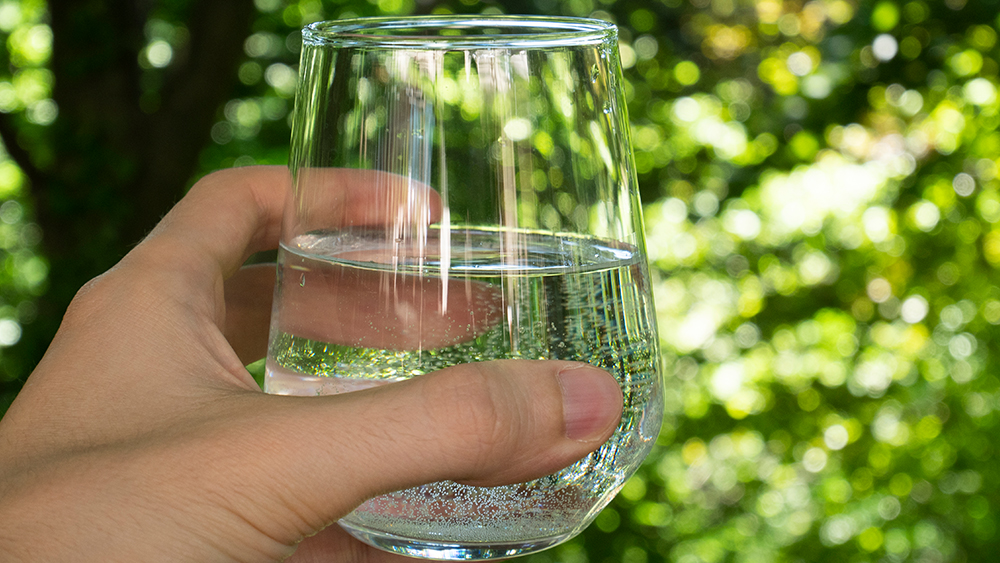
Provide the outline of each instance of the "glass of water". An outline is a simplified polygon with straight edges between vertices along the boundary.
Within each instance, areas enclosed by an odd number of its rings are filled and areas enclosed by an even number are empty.
[[[593,453],[562,471],[530,482],[491,488],[439,482],[371,498],[339,523],[358,539],[387,550],[417,557],[468,560],[508,557],[540,550],[570,538],[587,526],[634,472],[654,444],[663,414],[657,337],[615,27],[603,21],[572,18],[453,16],[344,20],[314,24],[305,28],[290,163],[294,186],[284,219],[265,383],[268,393],[298,395],[343,393],[411,378],[455,364],[503,359],[558,359],[588,362],[615,375],[624,393],[623,417],[612,438]]]

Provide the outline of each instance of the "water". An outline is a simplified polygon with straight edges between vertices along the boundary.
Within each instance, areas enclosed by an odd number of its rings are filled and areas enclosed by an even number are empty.
[[[645,263],[633,247],[575,236],[468,229],[443,233],[432,229],[417,241],[395,241],[385,246],[383,232],[338,235],[323,233],[302,236],[280,250],[281,290],[276,301],[265,386],[269,393],[307,395],[341,393],[402,380],[456,364],[499,359],[569,359],[604,367],[619,380],[624,396],[623,419],[611,439],[595,452],[556,474],[523,484],[488,488],[441,482],[372,498],[340,522],[349,532],[380,547],[410,555],[447,559],[484,559],[512,556],[548,547],[579,533],[612,498],[649,452],[659,427],[662,411],[655,331]]]

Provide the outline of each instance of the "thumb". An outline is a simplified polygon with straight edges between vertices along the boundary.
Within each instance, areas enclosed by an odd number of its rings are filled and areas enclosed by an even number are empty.
[[[267,468],[267,482],[281,487],[273,493],[288,507],[290,490],[295,497],[296,515],[306,517],[310,533],[343,516],[366,499],[387,492],[445,479],[472,485],[498,485],[525,481],[550,474],[580,459],[606,441],[620,422],[624,399],[617,381],[605,371],[586,364],[561,361],[504,360],[460,365],[392,385],[343,395],[315,398],[282,397],[282,410],[294,411],[294,422],[283,426],[272,468]]]

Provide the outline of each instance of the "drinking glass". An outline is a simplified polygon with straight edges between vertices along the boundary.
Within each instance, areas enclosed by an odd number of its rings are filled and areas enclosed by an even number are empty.
[[[623,417],[612,438],[589,456],[553,475],[511,486],[477,487],[440,481],[367,500],[339,524],[359,539],[386,550],[418,557],[469,560],[509,557],[544,549],[578,534],[606,506],[652,448],[662,420],[662,401],[658,345],[615,27],[604,21],[573,18],[486,16],[345,19],[305,27],[290,157],[293,188],[284,218],[265,384],[268,393],[299,395],[343,393],[411,378],[455,364],[503,359],[558,359],[588,362],[615,375],[624,395]]]

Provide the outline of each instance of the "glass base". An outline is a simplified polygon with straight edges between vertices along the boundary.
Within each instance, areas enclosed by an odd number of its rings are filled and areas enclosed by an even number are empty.
[[[474,542],[456,542],[434,541],[396,536],[382,531],[376,531],[354,525],[341,520],[338,524],[354,537],[365,543],[388,552],[419,558],[449,561],[481,561],[503,559],[537,552],[554,546],[572,537],[574,532],[545,538],[534,538],[518,541],[478,543]]]

